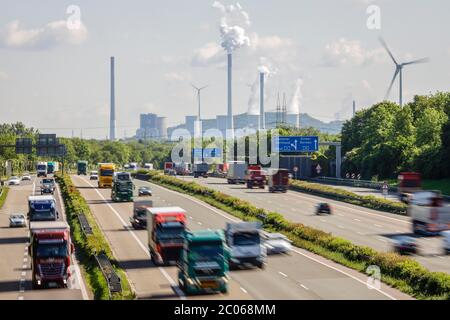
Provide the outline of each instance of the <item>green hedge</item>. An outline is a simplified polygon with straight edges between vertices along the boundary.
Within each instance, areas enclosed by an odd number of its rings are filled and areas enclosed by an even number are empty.
[[[94,299],[101,300],[110,299],[108,287],[106,280],[94,257],[96,253],[104,252],[111,261],[115,270],[121,278],[122,289],[122,293],[114,293],[111,299],[125,300],[134,299],[134,294],[123,270],[119,267],[113,256],[112,252],[108,243],[96,222],[85,200],[72,182],[70,176],[66,175],[57,175],[57,182],[59,183],[64,201],[68,223],[70,224],[72,233],[72,238],[75,245],[78,258],[86,273],[86,279],[94,295]],[[83,233],[78,218],[78,213],[84,213],[89,223],[92,228],[93,234],[87,236]]]
[[[294,223],[287,220],[280,214],[256,207],[248,202],[200,185],[194,182],[187,182],[174,177],[146,171],[145,175],[141,174],[140,178],[147,178],[151,181],[178,191],[185,192],[240,218],[246,220],[262,220],[265,228],[282,232],[288,236],[298,246],[316,253],[364,273],[369,265],[376,265],[381,269],[382,281],[397,288],[406,293],[420,299],[450,299],[450,275],[440,272],[431,272],[412,259],[393,253],[382,253],[368,247],[356,245],[347,240],[332,235],[323,231],[309,227],[299,223]]]
[[[401,202],[397,202],[373,196],[364,196],[348,191],[342,189],[320,184],[295,180],[290,182],[290,189],[316,195],[322,196],[333,199],[377,210],[381,210],[402,215],[406,215],[407,205]]]
[[[4,186],[5,187],[0,188],[0,207],[1,209],[3,205],[6,200],[8,192],[9,192],[9,188]]]

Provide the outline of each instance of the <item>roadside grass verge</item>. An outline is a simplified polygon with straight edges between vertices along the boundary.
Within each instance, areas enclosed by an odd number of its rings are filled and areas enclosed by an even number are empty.
[[[68,222],[71,228],[72,238],[76,248],[76,254],[84,271],[87,282],[96,300],[106,300],[110,299],[117,300],[127,300],[134,299],[135,297],[124,271],[119,266],[113,255],[110,247],[102,232],[96,222],[85,200],[77,189],[73,184],[69,175],[62,175],[58,174],[56,178],[59,184],[64,202]],[[95,255],[104,252],[111,262],[116,272],[121,277],[122,293],[114,293],[110,298],[107,282],[102,272],[95,259]],[[78,213],[84,213],[92,229],[92,235],[84,235],[78,219]]]
[[[0,210],[3,207],[4,203],[6,200],[9,190],[9,188],[4,186],[4,187],[1,188],[0,193]]]
[[[423,180],[423,188],[427,190],[439,190],[441,191],[443,195],[450,196],[450,178],[446,179],[432,180]]]
[[[348,203],[372,209],[379,210],[401,215],[406,215],[407,204],[373,196],[364,196],[342,189],[316,183],[295,180],[290,182],[290,190],[302,192]]]
[[[333,236],[332,234],[297,223],[290,222],[281,215],[275,212],[271,212],[254,206],[248,202],[200,185],[194,182],[187,182],[174,177],[163,175],[157,172],[146,172],[143,177],[143,171],[140,177],[175,191],[191,195],[211,205],[243,220],[260,220],[266,229],[284,233],[293,241],[294,245],[320,255],[326,258],[361,272],[366,273],[367,268],[374,265],[379,267],[381,272],[381,281],[404,292],[418,299],[450,299],[450,275],[440,272],[431,272],[412,259],[393,253],[378,252],[372,248],[356,245],[345,239]]]

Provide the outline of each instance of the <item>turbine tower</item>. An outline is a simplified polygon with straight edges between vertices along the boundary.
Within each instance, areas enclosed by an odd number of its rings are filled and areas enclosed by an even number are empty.
[[[111,90],[110,95],[110,140],[113,141],[115,140],[116,119],[115,114],[115,71],[114,69],[115,65],[114,57],[110,57],[110,82],[111,80],[110,87],[111,85],[110,90]]]
[[[201,90],[202,90],[208,87],[208,85],[204,86],[199,88],[194,85],[191,82],[191,86],[196,90],[197,90],[198,106],[198,121],[201,121]]]
[[[381,43],[393,61],[395,65],[395,72],[390,84],[385,97],[385,100],[387,100],[389,96],[391,90],[397,76],[398,74],[399,76],[399,104],[401,108],[403,105],[403,76],[402,72],[404,66],[409,65],[429,62],[429,58],[424,58],[411,61],[408,62],[398,63],[391,52],[383,38],[380,37],[379,39]]]

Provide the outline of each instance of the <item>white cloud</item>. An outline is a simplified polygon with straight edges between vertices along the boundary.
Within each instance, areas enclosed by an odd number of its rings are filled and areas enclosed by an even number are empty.
[[[9,75],[5,72],[0,71],[0,81],[3,80],[7,80],[9,77]]]
[[[362,47],[360,42],[356,40],[349,40],[342,38],[337,41],[330,43],[325,46],[325,51],[323,57],[323,65],[329,67],[344,66],[342,65],[358,66],[376,63],[381,63],[386,61],[386,52],[381,48],[369,50]]]
[[[251,39],[252,47],[256,50],[260,49],[263,50],[267,49],[272,50],[276,50],[282,48],[286,48],[291,47],[295,44],[294,43],[291,39],[287,38],[283,38],[276,35],[266,36],[259,37],[258,34],[254,33],[251,35]]]
[[[192,78],[191,77],[190,75],[177,72],[172,72],[164,74],[164,78],[167,80],[172,81],[188,81]]]
[[[213,42],[209,42],[200,48],[196,49],[191,60],[191,66],[203,67],[215,64],[219,64],[224,62],[225,54],[221,46]]]
[[[50,22],[42,27],[31,29],[26,29],[17,19],[7,24],[0,32],[0,47],[12,49],[36,50],[54,47],[58,45],[65,44],[77,45],[85,41],[88,33],[87,28],[81,23],[80,28],[76,29],[68,29],[66,20],[61,20]]]

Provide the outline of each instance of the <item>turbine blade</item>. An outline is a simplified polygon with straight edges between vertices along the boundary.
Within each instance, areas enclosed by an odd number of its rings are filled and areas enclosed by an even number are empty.
[[[430,61],[430,60],[428,57],[426,58],[419,59],[404,63],[401,65],[409,65],[413,64],[426,63]]]
[[[198,88],[193,84],[191,82],[191,85],[194,89],[199,90],[199,88]]]
[[[387,91],[385,96],[385,100],[387,100],[389,96],[393,85],[398,74],[400,70],[399,68],[396,68],[396,70],[392,79],[389,87]]]
[[[202,90],[208,87],[210,85],[207,85],[202,87],[198,90]]]
[[[391,58],[396,65],[398,65],[398,64],[393,55],[388,47],[386,43],[382,37],[379,37],[379,40]]]

